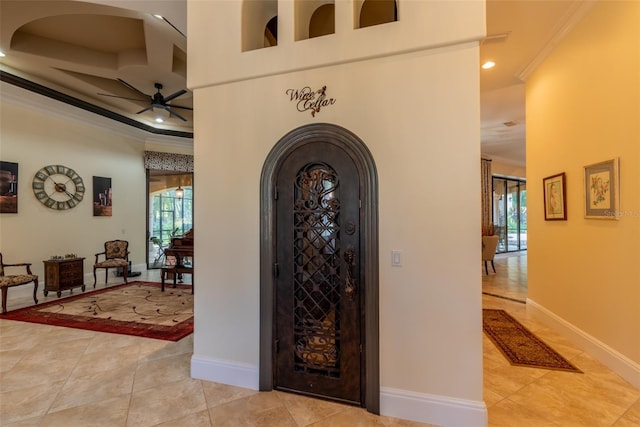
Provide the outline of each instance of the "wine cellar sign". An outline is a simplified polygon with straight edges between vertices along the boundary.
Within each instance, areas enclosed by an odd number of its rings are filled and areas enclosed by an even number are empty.
[[[309,87],[307,86],[300,89],[287,89],[285,93],[289,96],[290,102],[296,102],[296,107],[299,112],[303,112],[310,111],[312,116],[315,117],[315,114],[320,112],[321,108],[324,107],[335,104],[336,99],[327,97],[326,92],[326,86],[324,86],[320,89],[314,91]]]

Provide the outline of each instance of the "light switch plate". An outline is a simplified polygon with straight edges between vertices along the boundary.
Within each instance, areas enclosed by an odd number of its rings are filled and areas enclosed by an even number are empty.
[[[391,265],[394,266],[398,267],[402,265],[401,258],[401,251],[396,250],[392,250],[391,253]]]

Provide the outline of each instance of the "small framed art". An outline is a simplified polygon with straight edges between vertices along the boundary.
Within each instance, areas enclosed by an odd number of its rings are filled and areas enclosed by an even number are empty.
[[[18,213],[18,192],[17,188],[18,182],[18,163],[0,161],[0,213]]]
[[[619,214],[620,210],[619,203],[619,157],[609,160],[589,165],[584,167],[584,182],[585,206],[585,218],[606,219],[619,219]]]
[[[545,216],[545,220],[567,220],[566,197],[566,180],[564,172],[543,179],[544,202]]]

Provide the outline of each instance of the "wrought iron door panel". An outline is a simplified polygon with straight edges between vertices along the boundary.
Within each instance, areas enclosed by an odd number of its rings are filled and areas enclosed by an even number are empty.
[[[275,356],[275,387],[355,403],[361,402],[360,299],[358,295],[359,267],[359,184],[357,170],[352,160],[343,150],[332,144],[313,142],[296,149],[285,161],[278,175],[276,209],[277,236],[276,327],[277,352]]]

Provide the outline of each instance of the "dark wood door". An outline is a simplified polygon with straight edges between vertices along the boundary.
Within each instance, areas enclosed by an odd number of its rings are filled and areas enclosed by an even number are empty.
[[[313,142],[298,147],[284,161],[276,179],[276,297],[274,384],[276,389],[293,391],[358,404],[362,402],[362,364],[360,260],[360,185],[356,166],[347,153],[333,143]]]

